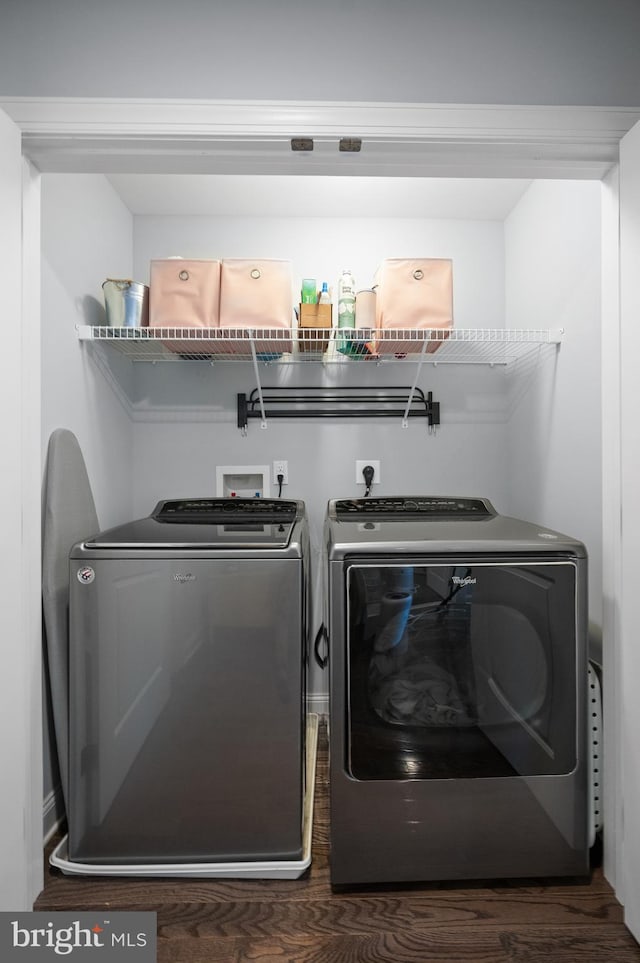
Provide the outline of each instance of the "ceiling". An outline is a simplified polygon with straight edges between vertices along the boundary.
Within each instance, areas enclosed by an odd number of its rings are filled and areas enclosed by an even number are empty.
[[[109,174],[107,178],[133,215],[193,216],[302,217],[342,216],[357,217],[414,217],[438,219],[504,220],[532,181],[520,178],[442,178],[339,176],[326,175],[194,174]]]

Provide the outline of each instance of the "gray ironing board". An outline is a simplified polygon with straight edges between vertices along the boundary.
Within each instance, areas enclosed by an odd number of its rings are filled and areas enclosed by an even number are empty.
[[[44,498],[43,553],[42,586],[44,624],[58,758],[64,798],[66,804],[68,781],[68,606],[69,602],[68,571],[68,558],[71,547],[77,542],[98,532],[99,526],[91,488],[83,456],[75,435],[67,429],[56,429],[49,438]]]

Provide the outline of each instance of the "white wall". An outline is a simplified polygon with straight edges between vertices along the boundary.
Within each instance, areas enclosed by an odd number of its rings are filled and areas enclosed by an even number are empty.
[[[0,565],[0,645],[4,670],[0,679],[0,741],[3,771],[3,791],[0,797],[0,838],[2,849],[0,872],[0,909],[5,910],[28,907],[42,878],[42,850],[37,844],[38,806],[42,795],[41,746],[40,589],[35,574],[40,568],[38,440],[39,414],[29,400],[38,396],[39,368],[39,279],[32,269],[39,230],[39,186],[37,173],[21,158],[19,129],[0,111],[0,282],[4,291],[3,312],[5,330],[13,329],[13,351],[5,351],[0,359],[0,404],[3,415],[2,440],[3,459],[0,480],[0,497],[6,508],[2,539],[3,555]]]
[[[537,520],[584,541],[589,552],[591,616],[596,625],[601,625],[602,577],[602,479],[601,402],[601,184],[593,182],[565,182],[537,181],[530,187],[505,223],[506,313],[508,327],[563,327],[565,332],[555,365],[533,368],[515,383],[509,427],[509,511]]]
[[[105,316],[102,283],[106,277],[130,277],[132,272],[132,216],[102,175],[44,175],[42,179],[42,419],[43,465],[50,433],[57,427],[68,428],[76,434],[84,455],[101,526],[107,527],[129,517],[132,509],[132,431],[127,399],[133,382],[130,365],[117,356],[97,355],[77,340],[76,325],[103,322]]]
[[[104,305],[101,285],[106,276],[130,277],[132,268],[132,217],[103,176],[44,175],[41,180],[41,241],[42,245],[41,312],[42,400],[41,425],[42,468],[44,473],[49,436],[55,428],[67,428],[75,433],[83,451],[101,526],[106,527],[132,516],[132,431],[125,387],[131,385],[131,367],[116,356],[111,370],[108,363],[81,345],[76,336],[76,325],[104,321]],[[47,805],[46,830],[61,816],[61,801],[55,795],[59,777],[56,766],[50,703],[46,700],[44,741],[44,797]]]
[[[640,30],[640,7],[629,0],[535,0],[326,0],[321,6],[310,0],[237,0],[227,4],[185,0],[178,6],[168,0],[110,0],[107,13],[103,0],[3,0],[0,16],[0,91],[3,95],[374,101],[450,103],[637,105],[640,80],[637,40]]]
[[[637,696],[637,686],[640,675],[640,621],[637,604],[638,587],[635,572],[638,545],[640,541],[640,511],[638,505],[638,479],[640,475],[640,435],[637,422],[638,400],[640,396],[637,362],[640,345],[640,289],[637,282],[640,249],[640,125],[636,125],[621,143],[620,184],[621,207],[620,212],[620,348],[621,356],[620,379],[620,508],[624,526],[620,532],[620,541],[613,541],[620,549],[617,585],[612,586],[612,602],[618,622],[619,664],[621,685],[619,689],[621,711],[620,730],[621,738],[616,759],[622,779],[621,845],[622,849],[621,882],[622,900],[625,906],[625,920],[636,939],[640,939],[640,786],[640,752],[638,734],[640,727],[640,708]]]

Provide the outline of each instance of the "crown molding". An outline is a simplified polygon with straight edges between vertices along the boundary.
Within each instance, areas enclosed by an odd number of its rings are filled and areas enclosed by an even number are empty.
[[[189,101],[185,100],[0,97],[0,106],[21,129],[24,154],[42,171],[129,172],[359,174],[435,176],[556,176],[601,177],[617,161],[619,140],[640,117],[640,109],[625,108],[387,103],[347,103],[252,101]],[[363,139],[362,150],[358,154],[338,153],[337,142],[345,136]],[[292,137],[312,137],[314,151],[295,153],[289,148]]]

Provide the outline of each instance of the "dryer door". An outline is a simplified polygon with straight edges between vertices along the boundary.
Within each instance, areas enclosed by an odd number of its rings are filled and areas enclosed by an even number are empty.
[[[347,768],[355,779],[425,779],[549,775],[572,772],[577,760],[577,688],[578,634],[576,612],[577,571],[575,562],[447,559],[412,564],[385,562],[347,564]]]

